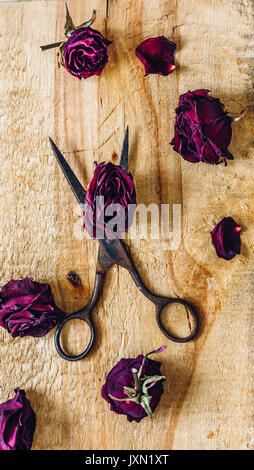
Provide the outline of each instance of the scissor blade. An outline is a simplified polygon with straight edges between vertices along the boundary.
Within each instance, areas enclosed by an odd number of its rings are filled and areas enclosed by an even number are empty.
[[[124,139],[122,148],[121,152],[120,161],[120,166],[126,171],[128,171],[128,165],[129,147],[129,127],[127,126]]]
[[[99,247],[98,254],[96,270],[97,273],[105,274],[106,272],[114,263],[109,257],[106,251],[105,250],[105,244],[101,243],[99,243]],[[99,242],[101,241],[100,239]]]
[[[82,209],[83,211],[84,209],[84,204],[86,195],[86,191],[81,184],[72,170],[62,154],[53,141],[49,136],[49,139],[52,149],[57,160],[70,186],[76,198]]]
[[[134,269],[133,264],[127,252],[123,242],[117,238],[110,241],[106,239],[98,239],[100,246],[101,246],[100,253],[104,253],[105,259],[105,264],[109,263],[109,267],[114,264],[121,266],[130,271]]]

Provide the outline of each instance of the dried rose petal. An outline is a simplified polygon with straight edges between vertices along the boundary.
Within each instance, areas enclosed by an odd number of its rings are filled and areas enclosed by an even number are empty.
[[[224,111],[224,106],[219,100],[208,95],[209,90],[201,89],[200,90],[190,91],[180,96],[178,107],[176,109],[175,132],[173,140],[171,142],[173,149],[181,155],[186,160],[193,163],[202,162],[210,164],[218,164],[229,159],[233,159],[232,155],[227,149],[230,143],[232,134],[231,124],[235,119],[229,117],[227,112]],[[244,116],[243,112],[240,117]]]
[[[108,62],[108,46],[112,42],[103,37],[103,36],[100,32],[90,27],[84,27],[86,28],[75,29],[67,41],[64,46],[64,65],[67,71],[72,75],[80,79],[84,78],[85,79],[94,75],[99,75]]]
[[[112,369],[106,377],[106,381],[102,388],[102,397],[111,405],[109,409],[117,414],[126,415],[128,421],[134,421],[139,422],[149,414],[154,412],[159,403],[163,390],[162,382],[166,379],[160,372],[161,363],[147,358],[152,352],[145,356],[140,355],[135,358],[122,358]],[[150,395],[145,397],[149,401],[150,412],[142,404],[142,398],[144,391],[141,390],[138,395],[139,401],[136,396],[131,399],[135,386],[135,381],[134,374],[139,385],[147,381],[145,392]],[[162,347],[152,353],[164,351],[165,347]]]
[[[0,404],[0,450],[30,450],[32,446],[34,432],[36,425],[36,416],[31,406],[30,402],[27,398],[24,390],[16,388],[14,398]]]
[[[122,233],[127,230],[131,223],[133,214],[129,209],[129,205],[136,204],[136,195],[132,175],[128,173],[121,167],[110,162],[106,164],[104,162],[98,165],[96,162],[96,168],[94,174],[87,191],[84,209],[84,226],[91,237],[96,238],[106,238],[104,237],[114,238],[113,226],[110,226],[110,221],[114,218],[117,234]],[[115,216],[107,215],[114,211],[114,207],[116,210]]]
[[[241,227],[235,222],[233,218],[229,217],[225,217],[217,224],[211,233],[212,242],[216,250],[217,255],[227,260],[230,260],[240,253],[241,245],[240,235],[241,233]]]
[[[160,74],[166,76],[171,73],[172,73],[175,68],[174,54],[176,49],[176,44],[163,36],[158,36],[160,37],[150,38],[141,43],[136,49],[136,55],[143,64],[145,68],[146,75],[149,74]]]
[[[27,277],[22,280],[13,280],[8,282],[0,291],[0,326],[4,327],[14,337],[32,336],[37,337],[44,336],[64,318],[64,312],[57,307],[54,300],[49,284],[43,284],[33,281]]]

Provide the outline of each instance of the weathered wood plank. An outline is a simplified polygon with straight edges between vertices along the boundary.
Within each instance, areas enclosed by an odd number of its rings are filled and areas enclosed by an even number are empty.
[[[93,7],[98,11],[95,26],[113,42],[109,49],[110,61],[101,76],[79,82],[57,66],[56,51],[40,52],[39,45],[61,39],[64,25],[64,1],[47,1],[0,4],[1,33],[4,41],[1,47],[1,175],[1,283],[28,275],[37,280],[51,282],[58,305],[69,313],[83,306],[90,298],[94,283],[97,243],[84,236],[81,217],[76,202],[54,160],[48,142],[48,135],[52,136],[84,184],[88,183],[93,173],[93,160],[117,162],[126,125],[130,126],[130,169],[134,176],[138,202],[145,204],[182,204],[182,237],[178,250],[164,250],[160,242],[149,239],[126,241],[133,259],[148,287],[161,295],[180,295],[197,306],[201,319],[201,329],[198,339],[188,344],[174,344],[166,340],[157,329],[152,305],[144,299],[123,269],[114,267],[108,272],[102,298],[94,312],[97,337],[95,348],[88,358],[78,363],[66,363],[55,352],[52,332],[39,340],[31,338],[12,339],[4,329],[0,331],[1,362],[0,401],[7,399],[17,385],[23,387],[31,399],[37,414],[37,426],[33,449],[245,449],[252,446],[251,397],[252,329],[253,229],[253,189],[252,178],[254,162],[252,130],[253,126],[253,6],[251,1],[219,0],[200,1],[172,0],[153,2],[126,0],[93,1],[69,0],[68,4],[74,20],[79,21],[90,17]],[[219,96],[230,112],[238,112],[249,105],[247,118],[234,125],[231,151],[236,159],[227,166],[192,165],[182,160],[169,145],[173,134],[174,112],[180,94],[188,89],[209,88],[213,96]],[[100,393],[106,374],[119,359],[151,350],[165,343],[169,348],[157,359],[163,361],[162,369],[167,378],[161,402],[151,425],[148,419],[136,425],[110,412]],[[135,56],[135,47],[146,38],[163,34],[177,43],[177,70],[168,77],[154,76],[144,77],[144,69]],[[211,225],[225,215],[232,215],[243,227],[243,246],[241,255],[229,262],[218,259],[210,242]],[[68,347],[75,350],[82,346],[82,325],[76,324],[68,332]],[[73,269],[82,279],[82,288],[72,287],[65,277]],[[173,323],[177,331],[185,330],[189,324],[180,317]]]

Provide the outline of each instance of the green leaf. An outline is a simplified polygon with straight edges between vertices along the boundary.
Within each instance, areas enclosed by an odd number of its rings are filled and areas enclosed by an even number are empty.
[[[64,25],[65,31],[65,35],[68,39],[69,38],[74,30],[77,29],[84,27],[88,27],[92,25],[92,24],[95,20],[96,16],[96,10],[93,10],[93,13],[91,18],[77,27],[76,28],[74,24],[71,16],[69,12],[67,4],[65,2],[66,8],[66,14],[65,27]],[[60,46],[60,51],[63,56],[63,51],[61,50],[61,46],[65,43],[63,42],[57,42],[51,44],[40,46],[41,50],[44,51],[48,49],[55,48]]]
[[[151,397],[147,395],[143,395],[141,398],[141,404],[142,406],[145,410],[151,420],[152,420],[152,409],[151,411],[150,405]]]
[[[58,61],[58,66],[60,69],[60,65],[61,66],[65,67],[64,58],[64,54],[65,42],[62,42],[59,48],[59,52],[57,53]]]
[[[112,399],[116,401],[122,402],[126,401],[124,402],[132,402],[139,403],[138,399],[137,397],[131,398],[128,397],[120,399],[116,397],[111,396],[113,395],[108,394],[108,396]]]
[[[64,55],[65,43],[66,42],[62,42],[59,48],[61,54]]]
[[[124,387],[124,390],[127,395],[131,397],[132,397],[136,396],[136,392],[137,393],[135,389],[131,387],[126,387],[128,386]]]
[[[62,42],[58,42],[54,43],[46,45],[40,46],[41,50],[44,51],[49,49],[54,48],[61,46]]]
[[[144,364],[146,360],[146,356],[144,356],[144,357],[139,370],[138,373],[138,379],[140,379],[142,372]]]
[[[138,378],[140,379],[142,373],[143,367],[147,358],[148,358],[148,356],[152,354],[161,352],[167,348],[166,346],[163,346],[159,348],[160,349],[154,350],[152,351],[147,354],[143,357],[143,360],[140,368],[138,374]],[[148,75],[147,73],[145,76]]]
[[[150,387],[147,388],[147,385],[154,383],[152,386],[156,384],[155,383],[163,379],[165,379],[165,376],[153,376],[151,377],[147,377],[143,379],[140,380],[144,383],[142,383],[142,394],[143,392],[146,396],[148,393],[148,388],[152,388]]]
[[[84,28],[87,27],[91,26],[95,20],[96,16],[96,10],[93,10],[93,13],[91,19],[87,21],[76,27],[76,29]]]
[[[71,34],[73,30],[74,32],[75,27],[72,19],[69,12],[67,4],[65,2],[66,8],[66,16],[65,29],[65,33],[66,37],[69,37]]]
[[[140,391],[141,387],[141,384],[138,376],[138,372],[137,369],[133,368],[132,371],[134,379],[134,383],[135,389],[136,391]]]

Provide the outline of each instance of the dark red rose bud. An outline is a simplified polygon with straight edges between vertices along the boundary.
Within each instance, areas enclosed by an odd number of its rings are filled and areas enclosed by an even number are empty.
[[[233,159],[232,155],[227,149],[230,143],[232,134],[231,124],[235,119],[229,117],[227,112],[224,111],[224,106],[219,100],[208,95],[209,90],[201,89],[200,90],[190,91],[180,96],[178,107],[176,109],[175,132],[173,140],[171,142],[173,149],[181,155],[186,160],[193,163],[202,162],[216,165],[228,159]],[[239,117],[244,117],[244,113]]]
[[[85,79],[95,75],[99,75],[108,62],[108,45],[112,43],[101,35],[103,34],[98,31],[89,27],[74,30],[64,46],[64,64],[67,71],[72,75],[80,79],[84,78]]]
[[[152,414],[155,410],[159,402],[163,391],[163,387],[162,383],[165,379],[160,372],[161,363],[147,358],[150,354],[163,351],[167,346],[164,346],[159,349],[148,354],[146,356],[140,355],[134,359],[132,358],[127,359],[123,358],[113,368],[106,377],[106,381],[102,388],[102,397],[111,405],[110,409],[116,413],[126,415],[128,421],[134,421],[139,422],[148,415],[152,420]]]
[[[143,64],[145,68],[146,75],[151,74],[158,74],[166,76],[174,71],[175,67],[174,55],[176,48],[176,44],[163,36],[158,36],[160,37],[150,38],[141,43],[136,49],[136,55]]]
[[[21,280],[13,280],[8,282],[0,291],[0,326],[4,327],[14,337],[21,336],[19,337],[27,336],[40,337],[45,335],[63,319],[65,314],[56,305],[49,285],[35,282],[28,278]]]
[[[229,217],[225,217],[217,224],[211,233],[212,241],[218,256],[227,260],[230,260],[240,253],[241,245],[240,234],[241,236],[241,227],[235,222],[233,218]]]
[[[84,226],[92,238],[112,238],[117,237],[128,229],[133,219],[134,211],[134,206],[136,203],[136,195],[132,175],[128,173],[120,166],[115,165],[110,162],[106,164],[104,162],[98,165],[95,161],[96,167],[94,174],[87,191],[84,207]]]
[[[91,19],[76,27],[75,26],[69,12],[67,5],[66,6],[66,11],[65,34],[67,41],[62,41],[40,47],[43,51],[55,47],[59,47],[58,58],[58,66],[62,65],[72,75],[80,79],[84,78],[85,79],[94,75],[99,75],[108,62],[108,47],[112,41],[107,40],[100,32],[90,27],[95,20],[96,12],[94,9]]]
[[[31,406],[30,402],[26,397],[25,391],[18,388],[16,388],[14,398],[0,404],[0,450],[30,450],[32,446],[33,438],[36,425],[36,416]]]

